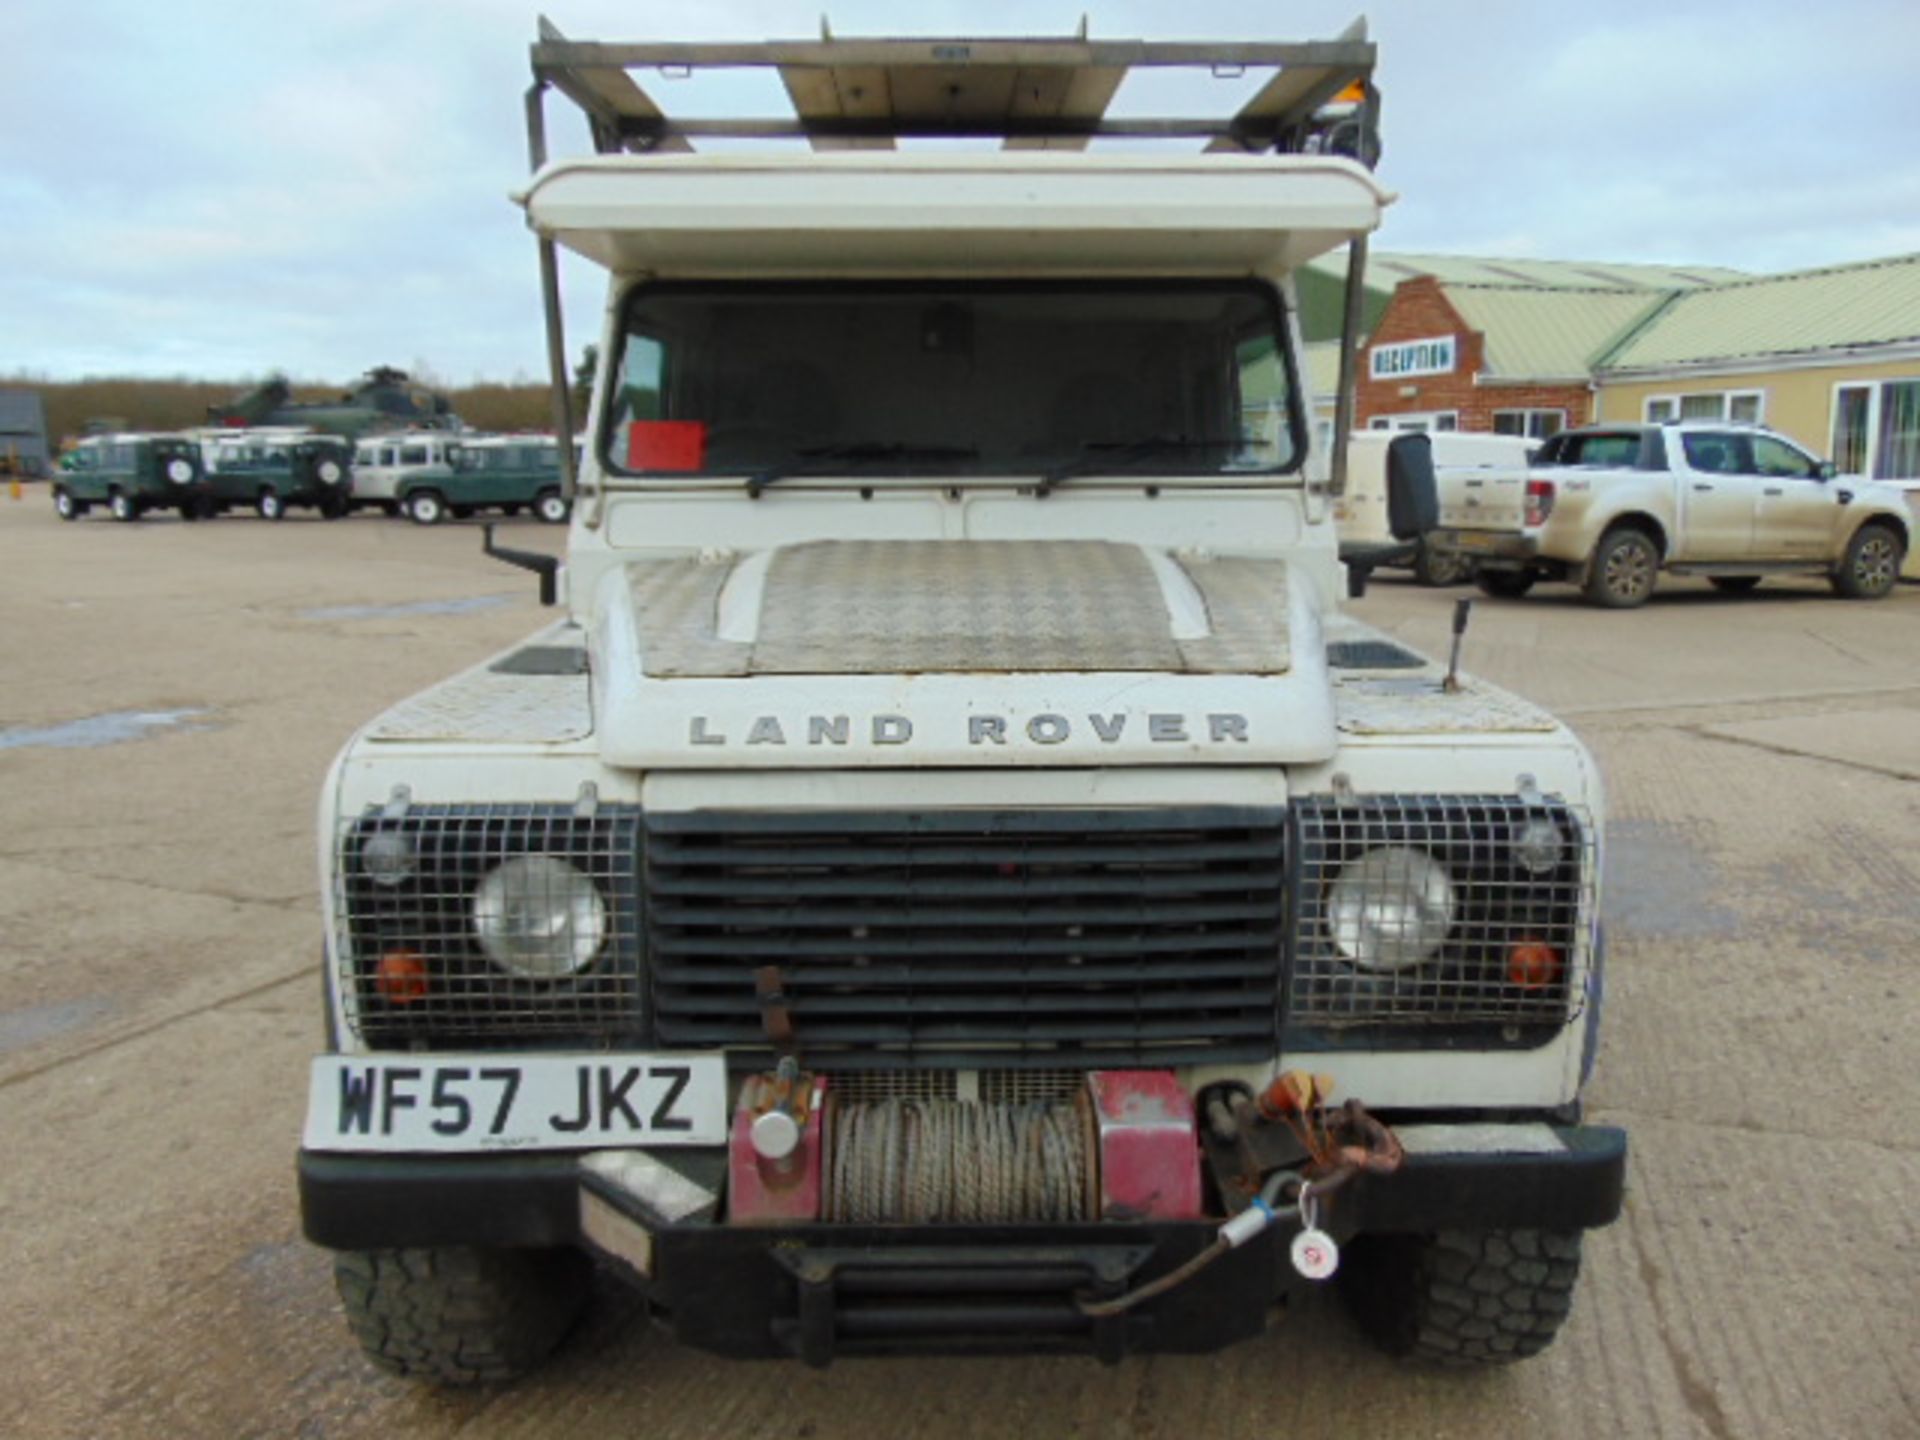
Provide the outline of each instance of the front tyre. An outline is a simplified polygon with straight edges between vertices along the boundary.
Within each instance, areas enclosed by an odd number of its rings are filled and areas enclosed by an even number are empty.
[[[1860,527],[1849,543],[1831,582],[1837,594],[1848,599],[1882,599],[1893,590],[1903,563],[1905,547],[1897,531],[1885,524],[1869,523]]]
[[[142,510],[138,500],[115,487],[110,493],[108,503],[109,511],[115,520],[124,523],[131,523],[141,518]]]
[[[1368,1235],[1354,1241],[1341,1272],[1341,1287],[1364,1332],[1388,1354],[1455,1368],[1503,1365],[1541,1353],[1552,1343],[1569,1314],[1580,1267],[1581,1233],[1537,1230],[1477,1232],[1447,1231],[1432,1236]]]
[[[1474,578],[1477,586],[1484,594],[1499,598],[1522,598],[1533,588],[1537,577],[1530,572],[1522,571],[1480,569]]]
[[[1589,601],[1604,608],[1635,608],[1645,603],[1653,592],[1661,558],[1658,545],[1645,530],[1622,526],[1604,535],[1595,550],[1589,565],[1583,593]]]
[[[263,489],[256,498],[256,510],[261,519],[277,522],[285,517],[285,505],[278,493],[270,489]]]
[[[576,1320],[588,1293],[592,1265],[578,1251],[442,1247],[341,1253],[335,1256],[335,1279],[349,1325],[367,1358],[388,1372],[445,1385],[470,1385],[511,1379],[533,1368],[553,1350]]]
[[[570,505],[564,496],[556,489],[541,490],[534,503],[535,513],[542,522],[550,524],[564,523],[569,517]]]
[[[410,519],[418,524],[428,526],[440,524],[446,517],[447,507],[442,497],[434,491],[418,491],[408,497],[405,503],[405,510]]]
[[[67,522],[75,521],[86,513],[89,507],[85,502],[75,499],[65,487],[57,487],[54,492],[54,507],[60,519]]]

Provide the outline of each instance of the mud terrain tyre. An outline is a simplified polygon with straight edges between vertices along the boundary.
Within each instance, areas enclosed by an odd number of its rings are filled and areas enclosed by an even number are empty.
[[[1633,526],[1621,526],[1603,535],[1590,560],[1583,592],[1589,602],[1604,608],[1634,608],[1644,604],[1652,596],[1661,561],[1660,550],[1653,537],[1644,530]]]
[[[1896,530],[1886,525],[1870,522],[1861,526],[1849,543],[1831,582],[1837,594],[1848,599],[1876,599],[1884,597],[1894,589],[1904,558],[1904,547]]]
[[[1354,1241],[1342,1271],[1342,1289],[1364,1332],[1388,1354],[1455,1368],[1501,1365],[1536,1355],[1549,1347],[1569,1314],[1580,1267],[1581,1233],[1533,1230],[1477,1232],[1447,1231],[1431,1236],[1366,1236]]]
[[[1422,541],[1414,566],[1414,575],[1420,585],[1430,587],[1445,587],[1464,583],[1474,576],[1474,562],[1470,557],[1456,553],[1438,552]]]
[[[1760,585],[1762,576],[1709,576],[1709,582],[1715,589],[1724,593],[1741,594],[1751,592]]]
[[[1474,577],[1477,587],[1485,594],[1499,598],[1522,598],[1533,588],[1537,577],[1530,573],[1521,571],[1480,569]]]
[[[370,1361],[393,1374],[449,1385],[469,1385],[509,1380],[533,1368],[553,1350],[572,1326],[588,1294],[592,1266],[583,1255],[571,1250],[508,1250],[444,1247],[339,1253],[335,1258],[335,1279],[350,1328]]]

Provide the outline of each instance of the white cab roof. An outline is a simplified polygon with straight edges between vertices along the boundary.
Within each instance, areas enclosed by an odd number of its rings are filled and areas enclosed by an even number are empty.
[[[619,155],[557,162],[542,169],[519,196],[536,231],[617,272],[681,276],[927,273],[950,269],[980,276],[998,267],[1021,275],[1127,273],[1279,275],[1376,227],[1391,196],[1366,169],[1348,160],[1318,156],[1089,154],[1044,151],[956,152],[850,151],[785,155]]]

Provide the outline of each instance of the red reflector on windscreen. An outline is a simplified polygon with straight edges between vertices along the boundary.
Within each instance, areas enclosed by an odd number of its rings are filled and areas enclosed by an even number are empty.
[[[695,472],[703,470],[707,430],[707,423],[698,421],[633,421],[628,426],[627,468],[646,471]]]

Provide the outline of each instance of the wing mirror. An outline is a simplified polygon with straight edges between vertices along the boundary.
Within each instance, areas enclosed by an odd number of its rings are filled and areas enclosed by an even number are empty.
[[[1372,571],[1382,565],[1414,563],[1421,538],[1439,526],[1439,504],[1430,438],[1425,433],[1404,433],[1388,443],[1386,458],[1388,527],[1395,543],[1342,544],[1339,554],[1347,569],[1349,598],[1363,598]]]
[[[1836,465],[1831,461],[1820,461],[1817,467],[1817,475],[1820,480],[1825,481],[1834,479],[1838,473]]]
[[[1388,528],[1397,540],[1414,541],[1439,526],[1439,505],[1431,441],[1424,432],[1401,434],[1389,443],[1387,451]]]

